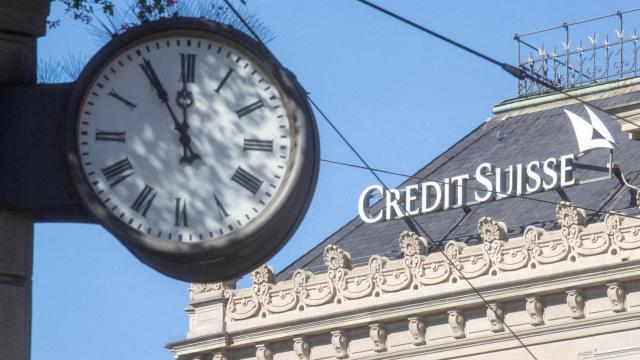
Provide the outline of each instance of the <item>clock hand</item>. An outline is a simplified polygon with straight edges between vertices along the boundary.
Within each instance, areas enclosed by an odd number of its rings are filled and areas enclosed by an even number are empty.
[[[191,147],[191,138],[188,134],[188,124],[184,124],[179,122],[174,112],[169,103],[168,95],[154,69],[150,61],[143,57],[143,63],[139,64],[145,75],[154,89],[159,99],[164,103],[170,114],[174,124],[174,128],[179,134],[179,141],[183,148],[183,155],[180,159],[180,163],[188,162],[189,164],[196,159],[194,155],[199,159],[199,155],[195,153]],[[191,155],[187,156],[188,151]]]
[[[188,91],[185,65],[185,54],[181,54],[181,73],[182,89],[178,91],[176,98],[176,102],[179,107],[182,108],[183,114],[183,120],[180,126],[186,133],[190,127],[189,128],[188,122],[187,109],[192,106],[194,102],[192,92]],[[202,159],[200,155],[194,152],[191,146],[191,141],[190,137],[183,142],[181,141],[183,148],[183,155],[180,161],[189,163],[189,164],[198,159]]]

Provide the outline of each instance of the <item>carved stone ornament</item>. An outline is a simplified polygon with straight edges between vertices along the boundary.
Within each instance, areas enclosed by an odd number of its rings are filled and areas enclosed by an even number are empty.
[[[556,217],[558,222],[561,227],[561,234],[563,239],[568,242],[571,247],[574,251],[579,252],[578,249],[582,246],[582,242],[580,236],[583,228],[586,224],[586,214],[584,210],[578,208],[570,202],[562,201],[556,206]]]
[[[325,249],[323,255],[324,262],[327,267],[330,270],[347,269],[351,269],[351,259],[349,254],[345,251],[334,244],[329,244]]]
[[[496,221],[497,220],[487,217],[482,217],[479,221],[477,226],[481,239],[482,237],[483,243],[482,248],[484,253],[488,256],[494,266],[499,268],[501,263],[503,262],[503,258],[502,249],[506,240],[508,239],[507,234],[507,228],[505,223]]]
[[[256,360],[273,360],[273,353],[271,349],[270,345],[265,343],[266,344],[257,344],[256,347]]]
[[[190,298],[194,298],[195,296],[203,293],[212,292],[218,290],[222,290],[222,284],[221,282],[218,282],[214,283],[192,283],[190,289]]]
[[[534,326],[544,325],[543,315],[544,309],[541,296],[531,296],[526,298],[526,310],[530,317],[530,325]]]
[[[410,257],[416,255],[426,255],[426,240],[415,233],[410,231],[403,231],[400,236],[399,241],[401,250],[405,257]]]
[[[235,288],[235,280],[225,282],[205,283],[192,283],[190,287],[190,298],[192,299],[196,296],[201,294],[218,291],[222,291]]]
[[[572,289],[566,291],[567,295],[567,304],[571,312],[571,318],[576,319],[581,319],[585,317],[584,313],[585,305],[585,297],[583,292],[579,289]]]
[[[416,316],[408,317],[408,326],[409,332],[412,338],[413,345],[418,346],[426,344],[426,327],[423,321],[420,317]]]
[[[557,205],[556,210],[556,217],[558,222],[561,227],[570,227],[575,225],[582,226],[586,225],[586,214],[584,210],[577,207],[571,203],[567,201],[562,201]]]
[[[262,265],[256,269],[251,272],[250,275],[253,285],[268,284],[275,284],[275,271],[271,266],[267,265]]]
[[[622,284],[618,282],[607,283],[607,295],[612,305],[612,312],[622,312],[626,311],[626,306],[625,302],[626,298],[626,292]]]
[[[307,337],[304,336],[300,337],[295,337],[293,340],[293,348],[294,352],[299,360],[309,360],[311,351],[311,345]]]
[[[448,313],[448,322],[451,328],[452,332],[452,337],[456,339],[460,339],[465,337],[465,321],[463,313],[459,310],[449,310]]]
[[[507,228],[505,222],[500,222],[488,217],[482,217],[478,222],[477,226],[480,236],[485,243],[490,243],[496,241],[507,241]]]
[[[331,342],[333,347],[335,351],[335,355],[336,359],[343,359],[348,358],[348,343],[347,338],[343,330],[337,330],[335,331],[331,331]]]
[[[384,325],[376,323],[369,326],[370,330],[369,334],[371,339],[373,343],[373,348],[375,352],[383,352],[387,351],[387,346],[386,342],[387,338],[387,333]]]
[[[498,303],[490,303],[487,309],[486,314],[491,326],[490,330],[493,332],[504,332],[504,313],[503,309],[502,304]]]
[[[606,216],[604,221],[607,235],[612,243],[621,247],[622,248],[628,248],[624,242],[625,238],[622,233],[621,228],[623,220],[623,217],[617,214],[613,213],[606,214]]]
[[[461,269],[462,267],[460,260],[460,255],[462,251],[466,244],[453,240],[449,240],[445,246],[444,253],[446,256],[456,268]]]
[[[223,350],[217,350],[219,351],[215,351],[212,356],[212,360],[229,360],[231,359],[227,351]]]

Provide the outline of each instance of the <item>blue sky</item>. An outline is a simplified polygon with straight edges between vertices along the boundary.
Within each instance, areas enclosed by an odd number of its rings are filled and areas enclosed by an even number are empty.
[[[516,96],[516,81],[496,67],[373,11],[355,1],[339,0],[306,1],[286,0],[269,1],[247,0],[248,5],[277,36],[268,45],[284,65],[291,69],[316,101],[372,166],[402,173],[413,173],[488,118],[493,105]],[[32,359],[41,359],[172,359],[164,343],[185,338],[188,320],[183,310],[188,301],[188,284],[160,275],[135,259],[108,233],[97,225],[73,224],[37,224],[35,234]],[[515,63],[514,34],[629,9],[632,3],[621,1],[459,1],[379,0],[380,4],[505,62]],[[290,242],[268,263],[279,270],[300,256],[356,215],[356,203],[361,190],[374,182],[371,175],[361,170],[322,163],[317,191],[306,218]],[[38,41],[39,57],[46,59],[61,59],[72,54],[90,57],[103,45],[89,33],[86,26],[65,17],[59,4],[53,3],[52,18],[62,19],[62,25]],[[323,158],[354,163],[358,161],[318,116]],[[587,26],[577,28],[572,38],[586,42],[590,32],[607,30],[613,35],[614,23],[606,23],[597,29]],[[560,47],[561,33],[554,38],[538,38],[533,44]],[[385,176],[390,186],[398,184],[403,178]],[[249,286],[248,280],[242,279],[239,286]]]

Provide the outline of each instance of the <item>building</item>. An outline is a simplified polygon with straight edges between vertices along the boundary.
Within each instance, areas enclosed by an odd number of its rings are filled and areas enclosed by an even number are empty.
[[[189,330],[185,339],[168,345],[177,360],[269,359],[520,359],[533,358],[528,351],[540,359],[640,359],[640,246],[640,197],[632,184],[640,183],[640,77],[635,77],[637,54],[626,60],[635,68],[601,73],[574,66],[559,69],[545,66],[581,61],[588,51],[565,53],[566,59],[541,54],[541,59],[526,59],[521,65],[543,73],[589,106],[562,94],[547,92],[526,80],[520,83],[520,96],[493,107],[494,115],[398,187],[397,201],[413,191],[417,199],[389,204],[390,195],[370,207],[363,201],[364,219],[356,217],[278,275],[266,264],[251,273],[252,288],[235,289],[232,283],[192,284],[188,308]],[[419,213],[412,218],[418,223],[418,233],[408,230],[407,222],[394,216],[412,206]],[[440,185],[440,196],[430,195],[421,184],[432,181]],[[619,43],[637,46],[637,37]],[[437,200],[439,211],[427,211]],[[493,193],[484,190],[489,182]]]

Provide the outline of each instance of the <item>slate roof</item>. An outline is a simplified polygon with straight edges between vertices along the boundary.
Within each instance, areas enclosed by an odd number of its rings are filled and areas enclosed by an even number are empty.
[[[507,166],[555,157],[579,152],[572,125],[562,109],[569,110],[588,119],[583,104],[574,104],[511,117],[497,115],[482,124],[424,167],[416,172],[415,176],[439,181],[451,176],[474,173],[477,166],[488,161],[496,166]],[[473,244],[480,242],[476,226],[480,217],[489,216],[507,224],[511,236],[520,236],[526,227],[532,225],[550,230],[558,227],[555,218],[555,205],[521,198],[510,198],[471,206],[468,214],[460,208],[414,217],[424,228],[435,243],[429,251],[437,251],[442,244],[451,239]],[[322,256],[324,248],[330,244],[335,244],[349,252],[354,266],[365,264],[372,255],[383,255],[393,259],[401,256],[398,242],[399,234],[408,228],[404,220],[394,220],[372,224],[366,224],[356,217],[282,271],[278,276],[280,280],[289,278],[296,269],[303,268],[314,273],[326,272]],[[629,214],[638,212],[634,190],[624,187],[615,177],[609,180],[575,186],[564,190],[569,200],[580,207],[601,210],[619,210]],[[612,117],[595,111],[611,132],[618,145],[614,155],[614,162],[618,163],[632,185],[640,182],[640,161],[640,141],[629,140],[627,134],[620,131],[620,127]],[[606,175],[606,169],[596,170],[584,167],[579,164],[606,166],[609,160],[607,150],[595,150],[578,159],[574,174],[577,179],[589,179]],[[640,102],[640,91],[594,101],[591,103],[606,110]],[[557,202],[561,200],[560,194],[554,191],[530,195],[526,197]],[[605,214],[587,210],[589,222],[601,221]],[[410,179],[396,188],[421,182],[421,179]],[[371,207],[374,213],[381,203]],[[469,186],[480,186],[474,182],[469,182]]]

